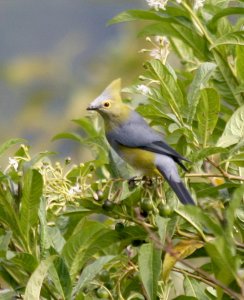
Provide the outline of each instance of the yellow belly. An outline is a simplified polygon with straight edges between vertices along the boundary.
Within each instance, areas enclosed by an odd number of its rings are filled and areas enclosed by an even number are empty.
[[[120,145],[120,149],[119,149],[121,157],[130,165],[134,168],[141,171],[144,175],[148,175],[150,176],[155,175],[160,173],[158,171],[155,167],[155,162],[154,164],[155,158],[155,154],[152,152],[136,148],[129,148],[121,146]]]

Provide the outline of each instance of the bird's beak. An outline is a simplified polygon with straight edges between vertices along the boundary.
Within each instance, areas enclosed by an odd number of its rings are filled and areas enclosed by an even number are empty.
[[[95,110],[97,109],[91,105],[90,104],[87,108],[88,111]]]
[[[94,105],[91,103],[87,108],[88,111],[97,110],[99,109],[99,107]]]

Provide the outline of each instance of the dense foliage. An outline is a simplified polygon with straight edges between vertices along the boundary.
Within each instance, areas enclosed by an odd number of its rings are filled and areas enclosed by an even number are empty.
[[[10,158],[8,167],[0,172],[0,280],[1,288],[0,299],[12,299],[16,297],[27,299],[179,299],[244,299],[244,205],[243,201],[244,187],[244,103],[243,98],[244,70],[244,44],[243,27],[244,19],[239,17],[244,11],[241,1],[216,0],[200,1],[171,1],[147,1],[152,9],[126,11],[115,17],[110,23],[139,20],[147,23],[138,35],[147,39],[148,48],[140,51],[152,57],[144,65],[144,74],[138,74],[138,82],[123,91],[136,96],[130,104],[139,103],[137,110],[157,129],[164,132],[167,141],[192,162],[186,163],[190,173],[183,174],[186,183],[197,203],[196,207],[182,206],[165,182],[158,178],[129,179],[134,173],[112,152],[104,138],[102,123],[95,115],[74,121],[82,130],[81,135],[70,133],[59,133],[54,139],[66,138],[75,140],[92,151],[95,160],[72,166],[72,159],[68,158],[62,162],[52,163],[52,153],[45,152],[31,156],[24,140],[11,139],[0,146],[0,157],[14,146],[21,144]],[[172,55],[177,55],[181,63],[178,69],[170,64]]]

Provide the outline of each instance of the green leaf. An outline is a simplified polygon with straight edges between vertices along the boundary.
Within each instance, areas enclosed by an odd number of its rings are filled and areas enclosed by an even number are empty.
[[[226,216],[227,224],[229,232],[229,235],[232,235],[233,227],[234,227],[234,223],[236,216],[236,212],[238,208],[239,208],[243,198],[244,192],[244,185],[240,186],[242,187],[236,189],[231,200],[229,204],[229,206],[226,210]]]
[[[52,138],[52,141],[63,139],[68,139],[80,142],[82,142],[82,139],[78,134],[66,132],[62,132],[64,133],[60,133],[56,135]]]
[[[73,281],[78,273],[82,268],[89,258],[99,251],[103,251],[105,248],[110,246],[114,243],[118,242],[118,235],[115,231],[107,229],[103,224],[93,221],[89,221],[84,218],[79,225],[79,231],[75,234],[71,236],[64,246],[62,251],[62,255],[65,259],[66,263],[69,268],[72,281]]]
[[[17,243],[18,247],[22,248],[23,246],[23,250],[27,251],[27,243],[26,239],[23,235],[22,229],[21,227],[19,218],[14,208],[12,196],[10,195],[9,191],[2,191],[0,186],[0,219],[1,223],[7,226],[13,233],[14,238]]]
[[[192,240],[183,240],[174,246],[172,248],[170,254],[168,251],[165,255],[163,265],[163,280],[165,281],[168,279],[170,272],[176,263],[179,259],[183,259],[189,256],[193,253],[198,249],[203,247],[204,245],[202,241],[196,240],[190,239]]]
[[[202,160],[206,158],[211,155],[219,153],[225,153],[229,151],[225,148],[219,147],[208,147],[200,150],[196,151],[190,155],[188,157],[190,161],[195,162]]]
[[[34,228],[32,227],[37,224],[38,220],[38,212],[40,204],[42,194],[43,186],[43,180],[41,174],[37,170],[33,169],[29,169],[24,176],[24,180],[23,193],[21,200],[20,218],[20,222],[22,230],[25,236],[27,236],[27,241],[29,237],[29,230]]]
[[[11,291],[8,289],[4,290],[3,288],[0,292],[0,299],[3,300],[12,300],[17,298],[17,296],[16,292],[12,291]]]
[[[241,185],[240,184],[232,182],[226,182],[226,183],[215,186],[209,186],[208,184],[208,187],[203,189],[198,190],[196,193],[198,197],[198,198],[209,197],[218,197],[219,193],[225,189],[232,188],[237,188]]]
[[[47,216],[46,199],[43,197],[41,197],[41,199],[39,211],[38,213],[40,222],[40,255],[42,259],[46,258],[47,250],[49,249],[50,245],[50,241],[49,241],[47,229],[48,229],[47,222]]]
[[[215,40],[214,44],[211,45],[210,49],[212,49],[220,45],[232,44],[233,45],[240,45],[244,46],[244,31],[235,31],[237,32],[232,32],[227,34],[223,36],[222,36],[216,40]]]
[[[188,276],[185,276],[184,282],[183,282],[185,293],[188,296],[193,296],[197,299],[205,300],[209,300],[208,296],[204,293],[204,287],[195,279]]]
[[[217,219],[215,219],[211,218],[211,216],[198,207],[195,207],[187,205],[189,206],[184,206],[179,209],[181,210],[175,210],[177,213],[194,226],[201,235],[202,236],[204,236],[202,230],[203,227],[207,228],[217,236],[221,236],[224,234],[224,230],[220,224],[219,223]]]
[[[71,299],[72,287],[71,280],[69,272],[69,270],[66,265],[62,257],[57,257],[54,261],[53,265],[50,267],[49,272],[51,276],[52,274],[52,279],[54,283],[56,288],[58,289],[60,294],[60,298],[65,299]]]
[[[223,162],[229,161],[227,162],[232,163],[238,166],[239,167],[244,167],[244,153],[240,153],[238,154],[237,154],[233,156],[232,156]]]
[[[6,232],[2,232],[4,233],[0,235],[0,258],[6,256],[6,253],[8,249],[8,247],[12,237],[12,232],[10,230],[6,230]]]
[[[194,118],[196,111],[197,106],[199,101],[201,89],[205,88],[210,78],[213,74],[213,73],[216,68],[216,64],[210,62],[206,62],[202,64],[201,64],[199,68],[197,70],[194,79],[190,85],[187,97],[189,110],[188,117],[188,122],[191,124]]]
[[[158,20],[158,21],[162,20],[162,17],[161,17],[154,12],[142,10],[128,10],[121,13],[120,13],[111,19],[108,23],[108,25],[114,24],[117,23],[130,21],[139,20]]]
[[[90,136],[97,136],[98,133],[95,128],[94,125],[89,118],[82,118],[73,120],[72,121],[77,124]]]
[[[198,300],[200,299],[190,296],[179,296],[173,299],[174,300]]]
[[[217,146],[222,147],[228,147],[231,145],[239,143],[240,141],[244,139],[244,105],[238,109],[236,110],[228,121],[225,127],[224,131],[222,135],[219,139],[217,143]]]
[[[201,95],[199,100],[197,112],[196,111],[198,122],[198,129],[202,138],[203,146],[204,147],[206,147],[209,139],[217,123],[220,109],[220,99],[218,94],[216,90],[211,88],[201,89],[200,95]]]
[[[206,249],[213,265],[213,270],[215,275],[217,279],[223,282],[227,286],[235,279],[240,262],[239,258],[234,251],[235,247],[232,242],[223,235],[216,238],[205,245],[205,249]],[[220,294],[222,296],[223,290],[218,288],[217,291],[220,300]]]
[[[53,261],[58,257],[56,256],[51,256],[45,260],[41,261],[41,262],[34,272],[31,276],[27,284],[24,296],[24,299],[27,300],[40,299],[40,294],[42,286],[42,284],[47,274],[48,270],[53,263]]]
[[[27,253],[22,252],[24,253],[17,253],[14,257],[9,260],[15,267],[18,270],[24,271],[28,274],[32,274],[38,265],[38,262],[36,258],[32,255]]]
[[[227,100],[230,105],[232,106],[234,105],[239,107],[240,106],[244,103],[243,98],[240,94],[236,93],[237,87],[237,82],[232,70],[230,68],[227,58],[222,55],[220,51],[213,49],[212,52],[215,60],[218,66],[218,68],[214,74],[214,82],[216,87],[217,85],[218,90],[221,94],[225,100]],[[235,100],[235,104],[234,102],[233,100]]]
[[[145,289],[149,300],[156,300],[157,296],[158,283],[159,277],[161,270],[161,250],[155,249],[155,246],[151,243],[147,244],[142,245],[139,251],[138,263],[139,267],[139,271],[142,281],[143,285]]]
[[[78,281],[76,285],[73,290],[73,296],[77,294],[86,284],[93,280],[98,273],[103,269],[104,265],[105,265],[115,257],[116,256],[109,255],[107,256],[103,256],[99,258],[95,261],[84,268]]]
[[[236,48],[236,59],[235,64],[236,68],[237,76],[242,84],[244,83],[244,47],[242,46],[237,45]],[[244,91],[244,86],[242,91],[243,93]]]
[[[208,23],[208,27],[213,30],[215,29],[217,24],[216,24],[219,20],[221,18],[226,16],[244,14],[244,8],[238,7],[227,7],[229,8],[222,9],[220,12],[216,13]]]
[[[169,218],[165,218],[161,217],[158,215],[157,215],[155,220],[158,227],[158,233],[160,237],[160,242],[161,240],[162,245],[164,245],[167,235],[167,231],[168,227],[167,229],[168,226],[167,226],[170,220]]]
[[[147,65],[154,78],[155,79],[160,81],[160,84],[162,88],[162,92],[163,96],[168,103],[172,110],[175,114],[177,116],[178,120],[182,120],[181,114],[181,110],[183,103],[183,96],[181,90],[178,85],[177,82],[171,73],[166,66],[162,64],[159,60],[153,60],[147,63]]]
[[[0,158],[4,153],[4,152],[8,150],[11,146],[21,143],[24,143],[25,141],[24,139],[18,138],[12,138],[14,139],[10,139],[8,140],[0,146]]]

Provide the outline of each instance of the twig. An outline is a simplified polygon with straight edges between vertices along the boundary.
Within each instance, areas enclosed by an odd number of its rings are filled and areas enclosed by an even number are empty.
[[[217,285],[210,280],[197,275],[191,272],[184,269],[179,268],[177,267],[173,267],[173,270],[188,276],[202,281],[203,282],[215,288],[216,286]]]
[[[190,177],[208,178],[213,177],[228,178],[228,179],[244,181],[244,177],[239,176],[235,175],[230,175],[232,174],[225,173],[225,176],[223,173],[219,174],[214,174],[198,173],[189,173],[191,174],[186,174],[185,177],[192,178]]]
[[[218,170],[219,170],[219,171],[223,176],[224,177],[229,178],[230,175],[217,164],[208,157],[207,156],[207,161]]]

